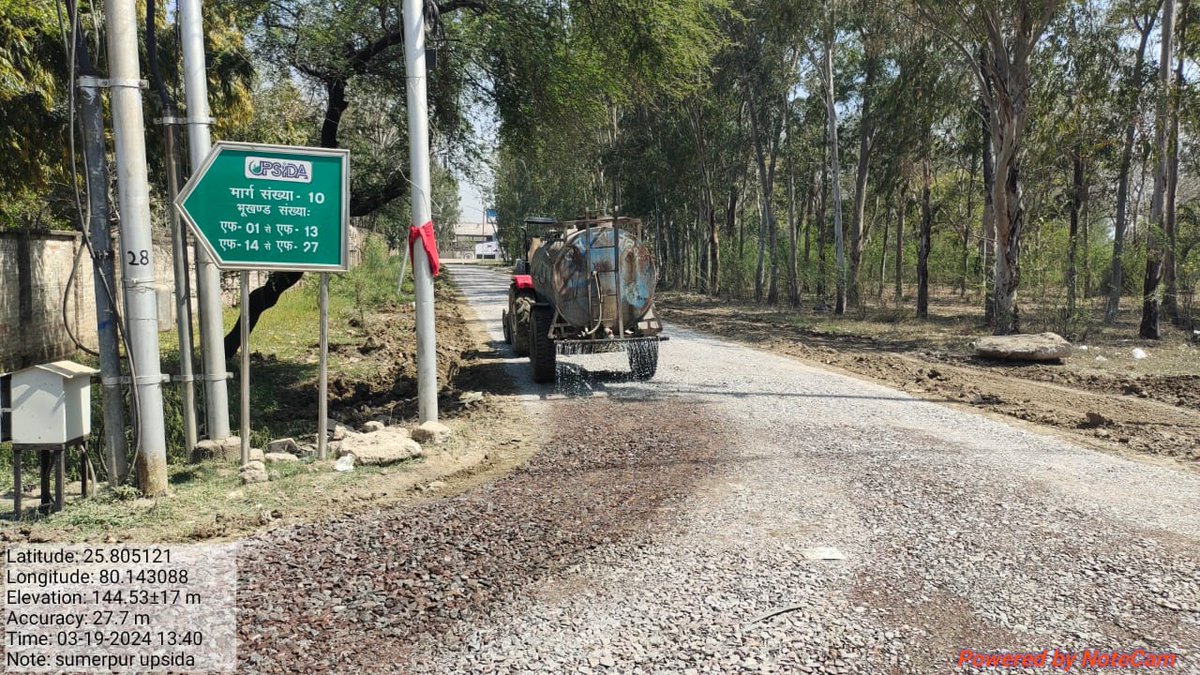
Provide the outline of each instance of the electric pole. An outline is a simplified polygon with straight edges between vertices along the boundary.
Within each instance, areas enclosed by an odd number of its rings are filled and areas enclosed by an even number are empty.
[[[105,439],[105,465],[109,483],[113,487],[125,481],[128,471],[126,451],[124,394],[120,382],[121,372],[116,308],[116,284],[111,235],[109,229],[108,178],[100,79],[91,62],[79,25],[76,2],[68,1],[68,10],[76,38],[74,47],[79,68],[80,118],[84,149],[87,193],[90,216],[87,224],[93,268],[99,357],[103,395],[103,412]]]
[[[407,105],[412,194],[411,200],[413,233],[418,239],[412,248],[415,292],[418,380],[418,409],[420,422],[438,421],[433,275],[422,237],[432,238],[431,185],[428,130],[424,3],[420,0],[403,0],[404,39],[407,82]]]
[[[197,298],[199,308],[202,360],[206,407],[206,424],[208,439],[225,442],[230,436],[230,431],[220,283],[220,270],[198,241],[193,248],[196,262]],[[178,4],[183,56],[185,95],[191,172],[196,172],[211,150],[210,122],[207,92],[207,75],[203,39],[203,21],[200,0],[179,0]]]
[[[136,435],[138,442],[136,466],[140,489],[149,497],[167,493],[166,451],[154,268],[145,137],[138,52],[138,24],[135,0],[105,0],[110,95],[117,168],[118,200],[121,215],[120,232],[122,274],[130,348],[129,359],[138,416]]]

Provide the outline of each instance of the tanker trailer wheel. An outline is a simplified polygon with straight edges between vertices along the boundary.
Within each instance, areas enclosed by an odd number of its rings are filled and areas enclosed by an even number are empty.
[[[544,307],[533,307],[530,328],[530,355],[532,371],[532,378],[535,383],[553,383],[556,378],[556,350],[554,342],[548,336],[554,315],[552,309]]]
[[[634,347],[627,351],[629,366],[634,378],[638,380],[648,380],[654,377],[657,368],[658,356],[658,341],[650,341]]]
[[[502,310],[502,317],[503,335],[505,343],[509,345],[513,344],[511,328],[509,322],[509,315],[507,310]]]
[[[515,355],[519,357],[528,356],[530,352],[530,341],[531,311],[533,307],[533,298],[528,296],[518,296],[513,303],[513,309],[508,318],[510,322],[507,328],[511,336],[511,342]]]

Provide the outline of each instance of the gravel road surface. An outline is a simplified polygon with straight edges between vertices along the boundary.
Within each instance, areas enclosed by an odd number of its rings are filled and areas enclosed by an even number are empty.
[[[1200,673],[1200,472],[1115,457],[780,357],[670,326],[654,381],[632,382],[621,354],[569,358],[557,386],[520,385],[531,418],[546,429],[546,444],[531,463],[497,482],[417,508],[386,510],[325,525],[276,531],[244,545],[239,595],[242,666],[256,672],[581,673],[953,673],[960,651],[1148,651],[1180,654],[1174,672]],[[450,273],[501,350],[495,375],[528,382],[527,367],[503,348],[499,323],[507,281],[493,270],[451,265]]]

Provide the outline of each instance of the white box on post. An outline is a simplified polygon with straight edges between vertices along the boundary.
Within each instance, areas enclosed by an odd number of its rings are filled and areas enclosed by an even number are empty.
[[[13,443],[30,445],[63,444],[87,437],[90,433],[91,412],[90,389],[91,377],[100,371],[84,365],[69,361],[58,361],[24,369],[11,374],[11,439]]]

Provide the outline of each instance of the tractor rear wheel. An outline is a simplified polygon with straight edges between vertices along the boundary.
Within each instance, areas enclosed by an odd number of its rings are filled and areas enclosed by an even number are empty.
[[[521,357],[529,355],[530,339],[531,314],[533,306],[533,298],[526,296],[518,296],[513,303],[513,311],[509,314],[511,341],[515,355]]]
[[[550,339],[549,334],[554,315],[553,310],[547,307],[533,307],[531,320],[529,346],[532,371],[532,378],[535,383],[553,383],[556,378],[556,350],[554,342]]]
[[[658,341],[652,341],[633,346],[627,352],[630,369],[635,379],[644,381],[653,378],[657,370],[658,354]]]

